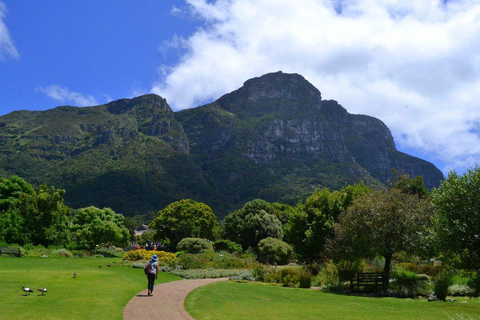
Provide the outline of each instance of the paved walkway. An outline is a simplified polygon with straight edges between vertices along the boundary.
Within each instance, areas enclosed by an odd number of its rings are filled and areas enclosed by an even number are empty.
[[[187,295],[196,288],[213,282],[229,280],[226,278],[220,278],[216,279],[179,280],[156,285],[152,296],[147,296],[147,290],[142,291],[130,300],[123,312],[123,319],[128,320],[149,319],[182,320],[187,319],[194,320],[184,308],[184,301]]]

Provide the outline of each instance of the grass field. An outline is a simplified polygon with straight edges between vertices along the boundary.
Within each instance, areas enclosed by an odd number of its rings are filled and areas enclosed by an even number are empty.
[[[186,301],[186,310],[197,320],[227,319],[231,320],[274,319],[293,320],[300,319],[304,320],[309,319],[402,319],[438,319],[480,319],[480,301],[476,299],[458,299],[467,300],[466,304],[458,302],[429,302],[425,299],[372,298],[332,294],[314,290],[277,287],[261,284],[248,283],[222,282],[198,288],[188,295]]]
[[[5,257],[0,257],[0,319],[43,319],[123,319],[123,309],[130,299],[142,290],[146,289],[146,278],[142,269],[120,266],[121,258],[41,258],[25,257],[21,258]],[[181,279],[177,276],[162,273],[155,284]],[[32,288],[35,292],[27,296],[21,289],[22,285]],[[44,296],[36,290],[41,287],[46,287],[48,291]],[[77,274],[76,278],[72,277],[75,271]],[[106,267],[110,263],[113,267]]]

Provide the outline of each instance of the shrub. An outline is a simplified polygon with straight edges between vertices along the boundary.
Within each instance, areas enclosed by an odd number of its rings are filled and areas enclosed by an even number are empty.
[[[478,272],[474,272],[468,282],[468,285],[470,289],[469,296],[469,297],[474,298],[478,298],[480,295],[480,273]]]
[[[138,250],[131,250],[124,254],[123,259],[126,260],[132,261],[143,260],[148,260],[150,259],[152,255],[156,254],[159,262],[164,262],[168,263],[170,262],[174,262],[177,260],[176,256],[172,253],[167,252],[163,251],[149,251],[142,249]]]
[[[285,242],[276,238],[268,237],[260,241],[258,245],[259,251],[265,257],[268,262],[273,262],[286,263],[291,258],[293,251],[291,246]]]
[[[174,274],[186,279],[197,279],[216,278],[220,278],[227,277],[232,278],[234,277],[238,279],[245,280],[249,279],[251,277],[250,273],[245,270],[236,270],[214,269],[204,269],[198,270],[200,269],[183,270],[176,269],[168,272]]]
[[[205,269],[211,267],[211,261],[206,255],[202,254],[198,254],[184,253],[178,257],[178,264],[182,266],[185,269]]]
[[[398,294],[403,297],[413,298],[421,294],[426,294],[429,288],[429,282],[421,279],[416,273],[400,268],[398,268],[393,274],[394,283],[393,284]]]
[[[58,249],[54,251],[53,252],[52,254],[57,256],[64,257],[71,257],[73,256],[71,252],[70,252],[66,249]]]
[[[213,267],[219,269],[236,269],[243,268],[246,266],[246,262],[244,259],[238,258],[235,254],[229,253],[225,251],[221,251],[221,252],[213,254]]]
[[[469,286],[461,284],[454,284],[450,286],[448,290],[448,294],[452,296],[467,296],[469,295],[471,290],[469,287]]]
[[[445,301],[448,294],[448,290],[449,288],[453,283],[453,278],[449,271],[443,271],[435,278],[434,283],[434,290],[436,297],[440,300]]]
[[[357,272],[363,272],[365,269],[365,264],[364,260],[348,261],[342,260],[336,264],[339,279],[341,282],[350,280],[356,276]]]
[[[249,266],[249,270],[252,275],[252,278],[257,281],[264,281],[266,276],[268,272],[268,267],[262,263],[254,262]]]
[[[218,252],[221,251],[226,251],[230,253],[236,253],[241,254],[243,250],[242,249],[241,245],[229,240],[227,240],[221,239],[223,240],[218,240],[213,243],[214,250]]]
[[[188,269],[204,269],[209,268],[226,269],[230,269],[247,268],[248,262],[252,259],[245,259],[229,253],[223,251],[219,253],[213,252],[207,252],[199,254],[195,254],[185,253],[178,256],[178,262],[183,268]]]
[[[300,271],[299,280],[299,288],[311,288],[312,280],[311,274],[308,272],[304,270],[301,273]]]
[[[183,238],[177,245],[177,251],[185,251],[189,253],[199,253],[200,251],[209,250],[213,250],[213,247],[211,243],[204,239],[198,238]]]
[[[314,285],[321,286],[328,290],[335,291],[341,289],[341,282],[338,275],[338,270],[336,266],[333,262],[327,262],[320,270],[320,271],[314,280]]]

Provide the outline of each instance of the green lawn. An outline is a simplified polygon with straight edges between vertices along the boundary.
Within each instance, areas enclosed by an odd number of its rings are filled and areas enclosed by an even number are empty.
[[[119,266],[121,259],[117,258],[41,258],[25,257],[21,258],[5,257],[0,257],[0,319],[70,319],[123,319],[123,310],[128,301],[147,286],[146,279],[142,269]],[[181,279],[174,275],[162,273],[156,283],[171,281]],[[22,285],[32,288],[35,292],[27,296],[21,289]],[[36,290],[42,286],[47,287],[48,292],[43,296]],[[76,278],[72,277],[75,271],[77,274]],[[112,269],[106,266],[111,263]]]
[[[256,319],[303,319],[336,319],[416,319],[480,319],[480,301],[476,299],[459,299],[468,301],[464,304],[459,302],[429,302],[425,299],[372,298],[342,295],[327,293],[316,290],[284,288],[261,284],[249,283],[221,282],[198,288],[188,295],[186,301],[186,310],[197,320],[213,319],[217,320],[224,319],[234,320],[241,319],[249,320]]]

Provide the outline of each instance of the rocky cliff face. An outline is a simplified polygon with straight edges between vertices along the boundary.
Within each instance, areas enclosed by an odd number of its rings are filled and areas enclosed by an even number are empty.
[[[428,187],[436,187],[444,176],[430,163],[397,151],[389,129],[380,120],[364,115],[351,115],[334,100],[322,100],[320,91],[299,75],[277,72],[249,80],[240,88],[205,106],[174,113],[163,98],[153,95],[117,100],[105,105],[81,108],[73,107],[60,107],[42,112],[16,112],[0,117],[0,176],[16,174],[35,184],[45,183],[66,189],[66,203],[76,208],[91,205],[110,208],[128,215],[160,210],[171,202],[184,198],[190,198],[207,203],[221,216],[255,198],[293,204],[309,195],[318,187],[340,188],[347,184],[362,181],[370,185],[380,185],[392,177],[392,169],[423,177]]]
[[[264,170],[281,174],[277,169],[286,168],[296,171],[295,180],[309,179],[314,186],[339,187],[344,182],[357,182],[361,180],[384,183],[393,176],[393,169],[413,175],[423,176],[428,187],[435,187],[443,177],[442,173],[433,165],[420,159],[408,156],[397,151],[391,133],[384,123],[375,118],[363,115],[351,115],[335,101],[322,100],[320,92],[300,75],[277,72],[246,81],[243,87],[222,97],[213,103],[193,110],[184,110],[176,116],[183,125],[190,140],[196,147],[192,149],[192,155],[205,154],[211,155],[197,160],[202,167],[209,167],[209,162],[221,162],[235,155],[243,160],[247,159]],[[318,177],[311,180],[313,167],[325,177],[330,177],[327,181]],[[192,123],[203,123],[202,129],[192,130]],[[240,171],[231,175],[246,177],[249,173]],[[224,115],[211,122],[207,115]],[[215,132],[214,136],[205,141],[206,132]],[[201,122],[196,118],[196,114],[204,114]]]

